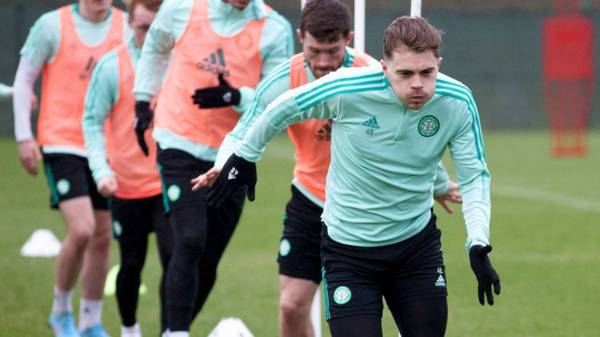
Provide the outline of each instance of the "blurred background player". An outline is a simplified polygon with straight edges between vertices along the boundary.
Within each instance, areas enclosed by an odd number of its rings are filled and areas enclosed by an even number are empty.
[[[51,194],[51,206],[60,210],[66,225],[67,234],[56,262],[56,277],[52,310],[49,320],[56,336],[79,336],[73,320],[71,302],[72,292],[77,278],[81,276],[81,296],[79,326],[82,336],[106,336],[100,322],[104,281],[108,266],[110,235],[110,215],[107,209],[107,200],[99,195],[95,188],[85,153],[81,124],[85,92],[91,74],[98,59],[107,52],[124,42],[126,16],[121,10],[111,7],[112,0],[81,0],[74,4],[65,6],[41,16],[32,27],[22,50],[14,85],[15,134],[18,145],[21,164],[30,175],[37,175],[37,161],[43,158]],[[36,141],[31,130],[31,106],[34,84],[40,73],[43,72],[41,106]]]
[[[89,164],[99,193],[105,197],[111,197],[111,209],[113,220],[113,234],[119,243],[120,255],[120,266],[116,281],[116,296],[122,323],[121,337],[138,337],[142,336],[136,316],[141,274],[147,251],[149,233],[155,231],[163,274],[160,285],[161,320],[163,331],[166,327],[164,272],[167,268],[170,257],[172,242],[171,230],[162,205],[160,177],[156,165],[156,147],[149,134],[146,140],[150,146],[150,156],[145,156],[139,149],[134,131],[132,127],[135,118],[133,88],[135,69],[146,34],[161,4],[161,0],[132,0],[128,5],[128,19],[133,35],[126,44],[121,45],[101,58],[93,73],[87,92],[83,120],[83,128]],[[105,121],[110,132],[105,135]]]
[[[201,309],[215,281],[217,265],[239,219],[243,201],[242,197],[233,200],[225,207],[218,209],[207,207],[207,188],[192,192],[189,183],[198,173],[208,171],[213,165],[217,151],[226,133],[230,131],[251,101],[258,81],[292,55],[293,39],[289,22],[260,0],[167,0],[163,4],[150,30],[136,72],[135,91],[137,122],[135,126],[141,150],[148,155],[148,148],[143,135],[154,119],[149,103],[160,89],[153,135],[158,144],[158,162],[164,187],[163,194],[174,238],[173,254],[167,273],[167,317],[170,336],[188,336],[191,321]]]
[[[285,127],[310,118],[333,118],[331,164],[327,177],[327,197],[324,208],[321,253],[326,315],[332,336],[380,337],[384,298],[403,337],[440,337],[444,335],[447,321],[446,281],[439,229],[432,211],[434,183],[439,162],[446,148],[450,148],[464,195],[463,211],[468,235],[466,244],[472,269],[477,278],[479,302],[483,305],[485,297],[493,305],[492,287],[499,295],[500,281],[489,260],[489,221],[490,215],[489,178],[475,103],[468,88],[461,83],[438,72],[440,62],[441,33],[422,18],[402,16],[389,25],[384,34],[384,57],[380,66],[339,70],[311,83],[279,96],[255,122],[224,166],[209,196],[210,202],[217,206],[241,189],[252,195],[256,181],[256,165],[252,162],[259,159],[268,141]]]
[[[286,208],[283,231],[278,258],[280,279],[279,337],[315,336],[310,319],[310,310],[312,301],[321,279],[320,245],[322,208],[325,201],[325,182],[330,159],[331,120],[310,120],[287,127],[288,134],[295,147],[296,161],[292,186],[292,197]],[[219,152],[216,167],[194,180],[194,189],[212,183],[218,174],[223,159],[227,159],[237,141],[242,139],[248,128],[275,98],[289,90],[310,82],[342,67],[359,67],[379,64],[376,60],[349,47],[354,33],[350,31],[351,20],[348,6],[337,0],[312,0],[307,3],[302,12],[300,27],[296,33],[304,51],[296,55],[280,66],[259,84],[251,109],[240,120],[232,132],[228,134]],[[456,183],[449,181],[445,169],[439,168],[436,193],[445,208],[449,207],[444,201],[460,202]]]

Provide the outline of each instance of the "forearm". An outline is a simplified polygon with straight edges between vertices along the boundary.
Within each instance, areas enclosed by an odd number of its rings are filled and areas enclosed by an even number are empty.
[[[239,88],[241,98],[239,104],[233,106],[234,109],[241,114],[245,114],[250,108],[255,95],[255,89],[248,87],[243,87]]]
[[[257,120],[249,130],[245,138],[235,148],[234,153],[238,156],[252,162],[258,161],[264,151],[266,144],[276,135],[280,132],[280,130],[272,126],[267,119],[265,115],[263,115]]]
[[[461,184],[461,191],[463,198],[463,205],[462,209],[467,232],[466,250],[470,249],[473,245],[479,244],[484,246],[489,245],[489,231],[491,207],[490,196],[490,179],[489,175],[484,173],[468,182]]]
[[[254,96],[251,102],[247,102],[247,106],[245,107],[243,112],[235,127],[227,134],[219,148],[215,162],[215,166],[221,168],[234,151],[238,144],[243,139],[250,127],[252,125],[265,109],[259,97],[253,91],[252,95]],[[243,100],[243,92],[242,94],[242,102]]]
[[[227,160],[234,152],[234,150],[240,140],[231,133],[228,133],[225,137],[219,148],[215,161],[214,166],[221,169]]]
[[[82,120],[82,126],[85,144],[89,165],[94,179],[97,183],[102,177],[114,175],[108,163],[105,141],[105,122],[118,99],[119,86],[118,81],[118,65],[115,53],[110,53],[100,60],[94,71],[86,94],[84,108],[84,114]]]
[[[330,77],[326,77],[303,86],[287,91],[275,99],[267,106],[265,110],[252,125],[244,137],[243,141],[236,147],[235,154],[250,161],[255,161],[259,160],[266,144],[278,133],[292,124],[312,118],[317,119],[331,119],[337,110],[337,96],[333,95],[327,98],[320,100],[316,100],[309,104],[305,104],[303,109],[298,102],[303,96],[311,92],[315,87],[324,86],[330,81],[335,81],[336,77]]]
[[[162,55],[154,55],[140,58],[137,70],[136,71],[136,78],[134,88],[134,94],[137,101],[145,101],[150,102],[156,95],[164,78],[167,67],[168,67],[169,57]]]
[[[257,116],[250,116],[250,112],[245,112],[239,120],[234,129],[227,134],[219,147],[216,158],[215,163],[215,167],[221,168],[225,163],[229,157],[233,154],[235,149],[244,137],[246,134],[249,128],[255,121]]]
[[[234,153],[239,156],[250,161],[258,161],[267,143],[277,134],[291,124],[302,119],[302,114],[299,110],[293,96],[289,95],[282,95],[266,109],[267,110],[256,119],[246,133],[242,141],[236,147]]]
[[[141,55],[136,68],[136,77],[134,87],[134,93],[137,101],[151,101],[158,92],[163,80],[169,64],[171,50],[173,45],[173,39],[167,32],[153,32],[153,35],[148,34],[147,40],[142,49]]]
[[[20,60],[15,77],[15,80],[13,86],[13,99],[14,121],[15,137],[17,142],[33,139],[33,136],[31,124],[31,105],[34,85],[41,71],[41,67],[37,67],[26,58],[22,57]]]
[[[90,110],[86,110],[83,117],[83,129],[86,152],[88,156],[88,163],[94,179],[97,183],[103,177],[115,175],[114,174],[109,165],[106,153],[106,147],[104,127],[105,116],[96,115]]]

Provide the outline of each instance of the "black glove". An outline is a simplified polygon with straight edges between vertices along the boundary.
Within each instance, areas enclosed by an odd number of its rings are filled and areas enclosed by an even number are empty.
[[[489,259],[488,254],[492,250],[492,246],[473,245],[469,252],[469,256],[471,268],[475,274],[478,282],[478,295],[480,304],[484,306],[484,297],[487,297],[487,301],[489,305],[493,305],[494,303],[492,292],[492,284],[496,295],[500,294],[501,289],[499,276],[493,268]]]
[[[248,161],[242,158],[232,154],[223,166],[219,176],[212,187],[208,195],[209,205],[212,207],[218,208],[233,195],[241,189],[245,189],[245,193],[250,201],[254,201],[255,197],[255,186],[257,181],[256,164]]]
[[[134,128],[136,135],[138,143],[141,149],[145,156],[149,156],[149,151],[144,136],[146,130],[151,127],[153,118],[153,112],[150,108],[150,103],[146,101],[136,101],[135,106],[135,113]]]
[[[241,98],[241,94],[239,90],[230,86],[228,82],[224,78],[223,72],[218,74],[219,85],[215,87],[196,89],[195,93],[192,96],[193,103],[197,105],[201,108],[210,108],[230,106],[239,104]]]

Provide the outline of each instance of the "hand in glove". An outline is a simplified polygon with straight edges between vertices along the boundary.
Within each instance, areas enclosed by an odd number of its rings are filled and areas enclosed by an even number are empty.
[[[250,201],[254,201],[255,197],[255,186],[257,181],[256,164],[248,161],[242,158],[232,154],[224,165],[218,177],[208,195],[209,205],[216,208],[220,207],[223,203],[232,197],[232,196],[241,189],[245,189],[245,193]]]
[[[144,135],[145,131],[151,127],[153,118],[153,112],[150,108],[150,103],[145,101],[136,101],[135,106],[135,113],[134,128],[136,135],[138,143],[141,149],[145,156],[148,156],[149,152],[148,147],[146,143]]]
[[[230,85],[224,78],[223,72],[218,74],[219,85],[215,87],[204,88],[196,89],[195,93],[192,96],[193,103],[197,105],[201,108],[212,108],[230,106],[239,104],[241,98],[241,94],[239,90],[230,86]]]
[[[494,301],[492,293],[492,285],[496,295],[500,294],[501,289],[499,276],[498,275],[492,266],[488,256],[488,253],[492,250],[492,246],[473,245],[469,252],[469,256],[471,268],[475,274],[478,282],[478,295],[480,304],[484,306],[484,298],[487,297],[487,301],[489,305],[493,305]]]

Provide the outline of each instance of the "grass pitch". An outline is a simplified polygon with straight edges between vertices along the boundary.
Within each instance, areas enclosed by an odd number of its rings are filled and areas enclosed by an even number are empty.
[[[436,206],[442,236],[449,290],[449,316],[447,336],[532,337],[598,336],[598,310],[600,299],[597,289],[600,275],[600,133],[592,133],[589,138],[590,153],[586,158],[556,159],[550,155],[548,134],[541,132],[488,132],[485,136],[487,158],[492,177],[492,261],[501,278],[502,292],[493,307],[481,307],[477,300],[475,278],[469,268],[467,255],[464,249],[465,231],[460,210],[450,216]],[[284,207],[289,198],[293,157],[291,146],[284,136],[268,146],[264,159],[260,162],[256,202],[246,204],[242,219],[221,263],[217,283],[202,313],[192,326],[192,337],[206,336],[222,317],[241,317],[256,337],[277,337],[278,283],[276,257]],[[0,140],[0,230],[0,290],[0,337],[37,337],[53,335],[46,322],[50,308],[54,265],[52,259],[20,257],[21,246],[36,228],[49,228],[61,238],[64,233],[61,216],[48,208],[48,191],[43,174],[33,179],[20,169],[15,145],[10,139]],[[143,280],[150,291],[140,298],[138,317],[145,336],[157,336],[159,327],[157,294],[159,271],[156,250],[153,245],[149,249]],[[104,319],[106,328],[113,337],[119,337],[120,322],[114,297],[105,300]],[[398,336],[390,316],[383,316],[385,336]],[[112,263],[119,263],[115,243],[112,248]],[[324,336],[329,336],[324,323]]]

